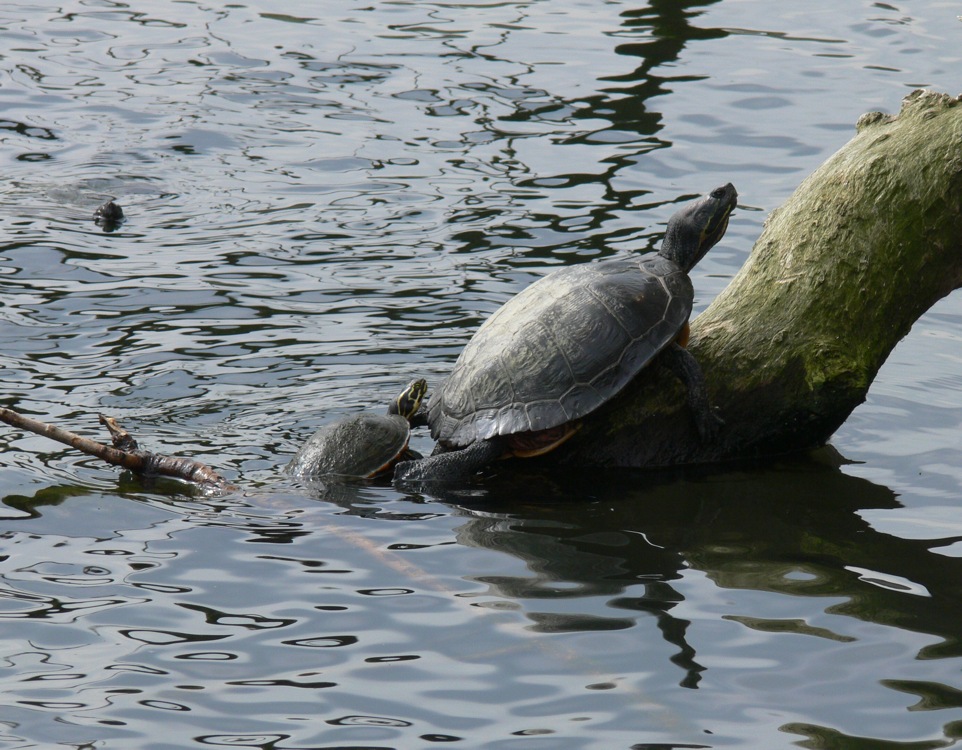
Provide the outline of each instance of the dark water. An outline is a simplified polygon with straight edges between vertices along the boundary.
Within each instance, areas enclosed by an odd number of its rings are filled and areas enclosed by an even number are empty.
[[[154,450],[197,457],[238,481],[244,490],[223,498],[192,497],[172,482],[147,485],[41,438],[0,426],[0,747],[416,748],[436,745],[509,748],[936,748],[962,737],[962,432],[962,301],[950,296],[924,317],[882,370],[869,396],[823,452],[770,466],[720,473],[543,476],[499,473],[444,497],[404,496],[385,486],[298,486],[277,471],[305,437],[325,421],[384,400],[414,376],[441,379],[480,320],[552,266],[651,248],[679,202],[731,180],[742,197],[729,234],[694,272],[700,311],[740,268],[767,214],[849,136],[865,110],[894,111],[913,87],[962,91],[962,30],[957,3],[589,2],[270,2],[226,3],[81,1],[0,6],[0,230],[0,403],[101,439],[97,413],[114,415]],[[129,219],[111,234],[92,224],[91,213],[107,197],[121,202]]]

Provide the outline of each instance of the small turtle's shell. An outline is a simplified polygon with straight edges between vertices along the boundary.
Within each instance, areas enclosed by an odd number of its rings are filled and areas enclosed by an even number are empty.
[[[287,466],[286,471],[294,476],[315,477],[336,475],[354,477],[373,477],[391,468],[406,450],[410,435],[410,426],[408,420],[398,415],[363,413],[323,427],[309,438]]]
[[[555,272],[532,284],[492,315],[478,330],[462,352],[452,372],[430,400],[428,418],[433,437],[450,449],[465,446],[480,440],[555,427],[583,417],[611,399],[666,346],[676,338],[689,320],[694,292],[688,275],[675,263],[656,254],[638,258],[574,265]]]

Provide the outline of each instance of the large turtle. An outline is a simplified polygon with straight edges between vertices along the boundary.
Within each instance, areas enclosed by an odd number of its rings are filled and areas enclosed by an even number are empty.
[[[399,459],[420,457],[408,449],[412,422],[423,423],[423,415],[417,415],[427,388],[425,380],[419,379],[408,384],[390,404],[386,414],[362,413],[322,427],[308,439],[285,468],[287,473],[300,477],[340,476],[370,478],[389,471]]]
[[[401,480],[442,480],[465,476],[498,457],[539,455],[558,446],[576,432],[582,419],[618,394],[657,355],[687,385],[689,402],[702,440],[710,441],[721,423],[711,410],[700,366],[686,348],[694,292],[688,272],[725,233],[738,193],[729,183],[677,211],[671,218],[659,253],[571,266],[549,274],[507,302],[481,326],[459,356],[451,374],[430,399],[427,419],[438,445],[430,458],[399,463],[394,476]]]

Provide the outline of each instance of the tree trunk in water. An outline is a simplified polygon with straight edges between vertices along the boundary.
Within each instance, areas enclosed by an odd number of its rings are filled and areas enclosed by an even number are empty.
[[[649,367],[616,399],[586,420],[577,437],[545,459],[571,465],[647,467],[727,461],[805,450],[824,444],[863,399],[883,362],[919,317],[937,301],[962,284],[962,98],[918,90],[905,98],[898,116],[869,113],[859,119],[856,136],[800,185],[788,202],[771,214],[746,264],[729,285],[693,323],[689,348],[702,365],[714,405],[726,423],[717,442],[700,443],[679,384],[664,368]]]

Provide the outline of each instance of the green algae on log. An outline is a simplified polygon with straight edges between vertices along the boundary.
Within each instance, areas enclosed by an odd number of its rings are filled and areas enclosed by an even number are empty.
[[[962,98],[918,89],[904,99],[898,116],[870,113],[859,118],[856,135],[803,182],[784,205],[772,212],[744,267],[702,315],[693,321],[690,348],[702,365],[713,401],[726,424],[717,442],[701,444],[675,378],[658,367],[643,372],[621,395],[588,419],[575,439],[544,460],[578,466],[654,467],[747,459],[810,449],[823,445],[862,401],[886,357],[923,313],[962,282]]]

